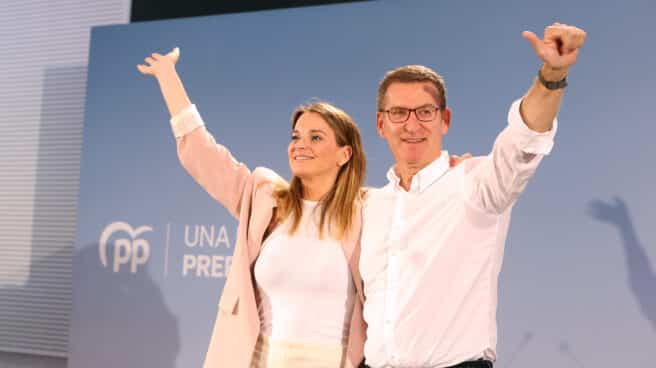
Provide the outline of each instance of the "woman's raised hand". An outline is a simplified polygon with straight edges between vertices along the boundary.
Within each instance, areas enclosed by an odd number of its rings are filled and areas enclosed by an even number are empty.
[[[141,64],[137,65],[137,69],[144,75],[151,75],[157,78],[165,73],[175,70],[175,65],[179,59],[180,55],[180,51],[177,47],[165,55],[157,53],[152,53],[151,56],[144,58],[145,64]]]
[[[146,64],[141,64],[137,65],[137,69],[144,75],[151,75],[155,77],[158,83],[168,109],[172,117],[175,116],[186,108],[191,105],[191,103],[180,78],[176,70],[175,66],[180,56],[180,50],[176,47],[170,52],[164,55],[154,53],[144,59]]]

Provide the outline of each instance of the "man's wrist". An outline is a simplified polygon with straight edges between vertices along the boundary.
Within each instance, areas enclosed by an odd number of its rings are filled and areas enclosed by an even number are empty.
[[[541,84],[546,88],[550,90],[554,90],[561,89],[567,86],[567,82],[566,77],[568,72],[568,68],[552,68],[544,64],[538,71],[538,79]]]
[[[568,74],[569,68],[554,68],[544,64],[539,71],[546,81],[558,81],[564,79]]]

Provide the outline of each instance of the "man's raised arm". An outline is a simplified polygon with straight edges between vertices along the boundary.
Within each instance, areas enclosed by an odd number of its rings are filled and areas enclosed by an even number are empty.
[[[586,32],[576,27],[558,23],[555,23],[545,28],[543,40],[532,32],[526,31],[522,34],[533,47],[537,55],[543,62],[538,74],[534,82],[523,99],[520,109],[521,116],[528,127],[532,130],[538,132],[545,132],[552,129],[553,122],[558,112],[563,94],[563,89],[566,85],[566,77],[571,66],[576,62],[579,50],[584,44],[586,37]]]

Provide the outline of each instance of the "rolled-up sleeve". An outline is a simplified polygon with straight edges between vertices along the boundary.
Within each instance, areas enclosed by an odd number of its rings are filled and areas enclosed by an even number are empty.
[[[511,106],[508,113],[508,128],[512,133],[513,139],[517,142],[517,146],[525,153],[540,155],[548,155],[553,148],[555,135],[557,130],[557,119],[554,119],[552,130],[545,132],[535,132],[528,127],[521,116],[520,111],[521,99],[517,99]]]
[[[502,213],[515,202],[536,170],[543,157],[552,151],[558,121],[554,121],[553,127],[550,131],[542,133],[533,131],[526,125],[521,116],[519,108],[521,103],[521,98],[512,104],[508,113],[508,126],[498,135],[491,153],[479,159],[465,161],[465,167],[468,172],[465,178],[465,187],[471,204],[487,212],[496,213]]]
[[[238,217],[241,203],[242,194],[247,181],[251,173],[247,166],[236,160],[225,146],[218,144],[213,136],[208,132],[202,119],[195,105],[191,105],[172,117],[170,121],[173,133],[176,138],[178,157],[183,167],[211,196],[222,204],[233,216]]]
[[[199,127],[204,126],[204,123],[195,105],[191,103],[191,105],[187,107],[170,119],[171,128],[176,139],[184,136],[191,132]]]

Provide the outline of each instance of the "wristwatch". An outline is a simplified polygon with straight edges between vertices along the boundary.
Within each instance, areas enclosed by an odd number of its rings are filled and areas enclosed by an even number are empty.
[[[550,90],[555,90],[564,88],[568,85],[566,77],[558,81],[547,81],[543,76],[540,69],[539,69],[538,74],[538,78],[540,82],[541,82],[543,86]]]

